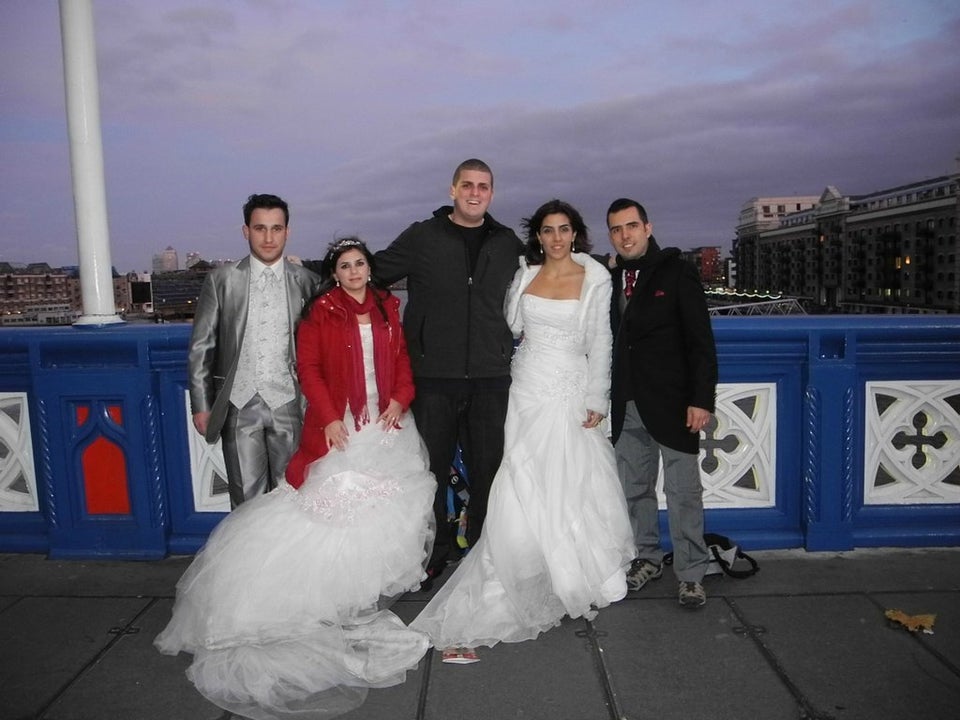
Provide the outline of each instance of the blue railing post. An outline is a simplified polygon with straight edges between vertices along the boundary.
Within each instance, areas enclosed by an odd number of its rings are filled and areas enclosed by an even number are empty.
[[[149,336],[143,332],[130,332],[121,327],[93,332],[68,329],[34,332],[34,397],[41,431],[33,438],[40,457],[50,457],[41,483],[52,491],[44,510],[49,521],[49,554],[55,557],[116,557],[136,559],[163,558],[167,553],[163,495],[166,479],[160,454],[159,409],[151,388],[147,347]]]
[[[808,380],[803,401],[804,456],[802,521],[805,531],[805,545],[808,550],[849,549],[853,547],[852,531],[853,494],[852,458],[856,372],[856,347],[855,334],[832,328],[811,331],[808,358]]]

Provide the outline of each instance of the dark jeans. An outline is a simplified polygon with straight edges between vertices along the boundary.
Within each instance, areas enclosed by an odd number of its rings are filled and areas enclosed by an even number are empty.
[[[479,538],[486,512],[491,483],[502,459],[504,440],[504,427],[509,389],[479,389],[445,392],[422,390],[418,387],[416,396],[411,406],[416,422],[429,454],[430,466],[438,484],[434,505],[437,529],[430,565],[435,567],[457,557],[447,513],[447,490],[449,473],[459,442],[468,479],[470,497],[467,509],[467,539],[471,548]]]

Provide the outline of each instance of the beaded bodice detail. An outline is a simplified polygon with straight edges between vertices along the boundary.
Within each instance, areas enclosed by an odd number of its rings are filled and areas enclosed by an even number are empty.
[[[514,360],[514,373],[530,373],[535,376],[532,380],[542,395],[556,397],[582,397],[587,379],[586,361],[583,350],[584,334],[578,327],[579,300],[555,300],[527,294],[522,297],[520,309],[523,319],[523,337]]]

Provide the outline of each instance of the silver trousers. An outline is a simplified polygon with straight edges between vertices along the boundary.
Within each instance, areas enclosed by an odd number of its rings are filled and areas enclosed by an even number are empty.
[[[259,494],[268,492],[277,486],[283,479],[287,464],[299,443],[302,426],[300,404],[296,399],[272,411],[258,393],[242,408],[237,408],[231,404],[228,409],[221,435],[223,453],[232,508]]]

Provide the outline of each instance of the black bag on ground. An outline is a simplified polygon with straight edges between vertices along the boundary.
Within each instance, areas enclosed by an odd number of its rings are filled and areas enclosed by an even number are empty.
[[[738,579],[745,579],[757,573],[759,569],[758,564],[753,558],[744,552],[728,537],[713,533],[704,533],[704,539],[711,556],[705,575],[723,574]],[[664,557],[664,563],[670,565],[673,561],[673,553],[667,553]],[[747,566],[737,569],[735,565],[737,560],[743,560]]]

